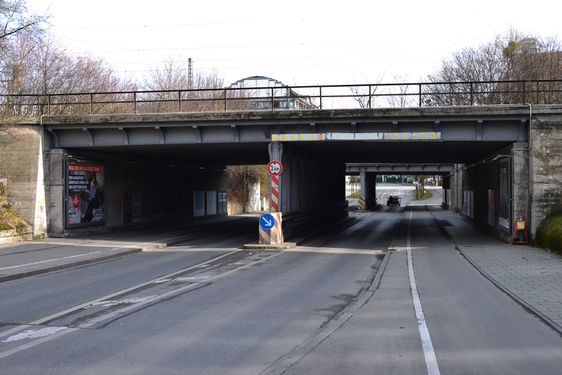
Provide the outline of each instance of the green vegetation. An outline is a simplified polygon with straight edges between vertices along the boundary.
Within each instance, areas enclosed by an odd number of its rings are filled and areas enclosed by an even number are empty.
[[[19,235],[23,233],[27,230],[28,225],[23,220],[16,212],[11,209],[7,207],[2,207],[0,210],[0,230],[9,230],[16,229]]]
[[[536,241],[541,247],[555,251],[562,252],[562,212],[558,212],[558,213],[550,215],[541,222],[537,230]]]
[[[359,198],[361,197],[361,193],[359,192],[355,192],[347,196],[347,198]]]
[[[416,188],[414,195],[414,199],[417,200],[426,200],[430,198],[431,198],[432,195],[431,195],[430,191],[426,190],[423,186],[419,186],[421,187]]]
[[[0,231],[12,230],[15,229],[19,235],[25,233],[28,229],[28,225],[15,211],[11,209],[9,204],[7,195],[8,193],[7,185],[7,181],[4,177],[0,181]]]

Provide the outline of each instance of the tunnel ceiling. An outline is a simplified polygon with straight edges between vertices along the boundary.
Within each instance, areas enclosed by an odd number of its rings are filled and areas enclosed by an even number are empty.
[[[510,142],[356,142],[335,141],[333,142],[289,142],[290,146],[311,154],[314,157],[347,163],[471,163],[484,158],[507,146]],[[88,148],[82,148],[75,151],[87,150],[126,160],[148,159],[162,161],[167,163],[180,162],[208,165],[266,164],[269,160],[267,144],[261,143],[245,143],[242,144],[167,145],[127,146]]]

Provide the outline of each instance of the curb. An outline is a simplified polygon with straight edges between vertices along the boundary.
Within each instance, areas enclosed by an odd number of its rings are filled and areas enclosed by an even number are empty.
[[[115,254],[83,260],[81,261],[57,265],[51,267],[29,271],[10,275],[0,276],[0,283],[3,282],[15,280],[27,277],[46,273],[68,269],[72,268],[104,261],[114,259],[141,252],[144,250],[140,248],[135,248]]]
[[[504,286],[496,280],[489,274],[472,260],[470,256],[463,251],[460,246],[454,246],[468,262],[480,273],[493,284],[502,291],[519,304],[524,308],[536,316],[549,326],[562,335],[562,327],[561,327],[541,312],[511,291],[511,290]]]
[[[245,244],[242,248],[242,249],[249,250],[285,250],[290,249],[296,247],[296,243],[292,242],[284,242],[280,244]]]

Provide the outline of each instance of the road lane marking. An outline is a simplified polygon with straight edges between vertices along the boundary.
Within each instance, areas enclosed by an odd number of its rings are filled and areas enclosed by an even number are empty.
[[[33,347],[56,338],[70,333],[78,330],[78,328],[69,328],[67,329],[58,331],[52,334],[35,340],[30,342],[5,351],[0,353],[0,359],[6,358],[11,355]]]
[[[96,254],[102,252],[100,251],[96,251],[94,252],[86,253],[58,258],[50,259],[42,261],[35,262],[24,264],[6,267],[0,268],[0,271],[5,270],[24,267],[29,266],[47,263],[57,261],[71,259],[79,257],[91,255]]]
[[[51,335],[62,330],[68,329],[65,327],[45,327],[38,329],[30,329],[26,331],[17,334],[9,337],[1,342],[5,343],[14,342],[22,340],[27,339],[39,338]]]
[[[408,223],[407,246],[407,258],[409,277],[410,287],[419,331],[427,369],[427,373],[430,375],[439,375],[440,373],[433,346],[430,334],[427,326],[420,299],[415,279],[411,251],[411,225],[413,213],[411,209]]]
[[[175,287],[160,294],[131,298],[113,298],[150,285],[160,285],[164,280],[176,283],[183,278],[174,276],[196,269],[243,250],[237,249],[227,253],[181,270],[109,295],[48,316],[28,324],[19,326],[0,333],[0,338],[9,337],[1,342],[8,344],[25,340],[26,343],[0,351],[0,359],[78,330],[82,328],[90,328],[103,321],[111,321],[147,306],[182,294],[191,290],[196,290],[215,281],[228,276],[234,273],[264,262],[282,254],[282,252],[268,254],[263,257],[257,257],[244,264],[231,269],[227,266],[233,263],[225,264],[226,268],[223,272],[206,277],[201,275],[204,280],[179,287]],[[109,311],[93,317],[75,326],[53,326],[37,330],[31,329],[37,326],[47,324],[55,319],[62,318],[76,312],[87,311],[89,307],[109,308]],[[124,305],[119,309],[112,306]]]
[[[139,284],[131,287],[99,298],[51,315],[32,322],[26,325],[21,325],[19,326],[0,333],[0,338],[8,336],[23,329],[34,326],[43,324],[49,321],[89,306],[126,293],[131,292],[149,285],[161,283],[163,281],[167,281],[175,276],[200,267],[231,255],[241,251],[239,248],[216,257],[214,257],[203,262],[175,272],[144,283]]]

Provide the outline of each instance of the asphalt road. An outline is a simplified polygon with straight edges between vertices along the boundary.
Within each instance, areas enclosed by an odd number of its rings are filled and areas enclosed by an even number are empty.
[[[440,225],[447,225],[424,206],[386,208],[381,212],[359,214],[356,224],[342,232],[332,231],[289,251],[241,251],[236,248],[255,238],[255,222],[241,227],[226,237],[206,236],[158,252],[137,254],[93,265],[1,283],[0,292],[0,373],[5,374],[418,374],[557,374],[562,366],[562,338],[485,279],[458,253]]]
[[[431,193],[431,197],[427,200],[417,201],[414,200],[414,185],[384,184],[377,184],[376,191],[376,199],[378,204],[385,205],[389,196],[392,195],[400,197],[402,206],[413,205],[442,205],[442,187],[438,186],[429,186],[425,188]],[[349,206],[358,206],[358,198],[348,198]]]

